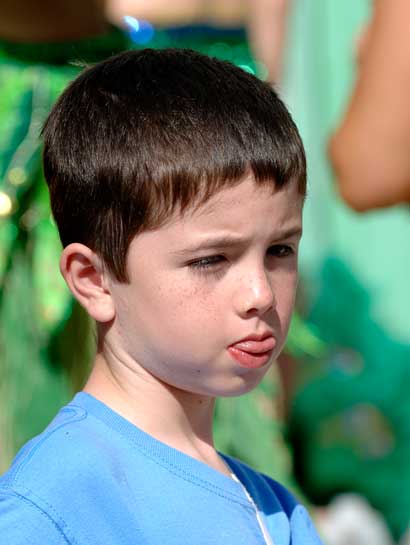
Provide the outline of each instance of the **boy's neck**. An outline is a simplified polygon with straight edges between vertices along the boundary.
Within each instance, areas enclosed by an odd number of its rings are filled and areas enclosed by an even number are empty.
[[[213,444],[212,427],[215,398],[197,395],[179,390],[159,381],[147,373],[136,373],[126,366],[113,367],[109,365],[105,356],[99,352],[95,359],[93,369],[83,391],[92,395],[107,405],[113,410],[147,433],[166,444],[183,452],[188,455],[201,461],[221,472],[227,474],[228,470],[216,451]]]

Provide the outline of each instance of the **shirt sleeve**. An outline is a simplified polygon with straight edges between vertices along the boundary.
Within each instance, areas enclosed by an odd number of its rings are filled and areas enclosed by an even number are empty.
[[[67,545],[70,543],[60,528],[47,513],[30,500],[11,491],[0,490],[0,534],[2,540],[9,545],[37,545],[41,544],[54,545]]]

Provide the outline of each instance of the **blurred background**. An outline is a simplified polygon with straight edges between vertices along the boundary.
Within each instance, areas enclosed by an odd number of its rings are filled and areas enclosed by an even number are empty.
[[[129,48],[188,47],[232,62],[273,84],[288,106],[300,130],[307,150],[309,178],[300,261],[300,290],[288,343],[277,365],[255,391],[238,399],[220,400],[216,410],[215,436],[219,449],[240,458],[287,485],[309,506],[326,545],[409,544],[408,528],[410,516],[410,164],[407,147],[410,140],[410,4],[405,0],[173,0],[0,0],[0,471],[4,471],[21,445],[43,429],[58,410],[82,387],[95,348],[92,328],[81,308],[72,301],[58,271],[60,245],[49,207],[47,189],[42,176],[39,132],[50,108],[65,86],[88,64]]]

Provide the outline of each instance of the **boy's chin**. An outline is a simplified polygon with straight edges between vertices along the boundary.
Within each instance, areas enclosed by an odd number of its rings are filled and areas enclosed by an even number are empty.
[[[208,389],[207,393],[210,397],[221,398],[230,398],[245,395],[257,387],[263,379],[269,367],[267,365],[267,369],[261,370],[257,373],[253,374],[252,378],[249,376],[239,376],[224,383],[213,385]]]
[[[263,377],[259,380],[252,384],[244,384],[240,387],[236,387],[231,389],[226,389],[222,391],[217,395],[214,397],[229,398],[238,397],[246,394],[250,392],[256,388],[261,381]]]

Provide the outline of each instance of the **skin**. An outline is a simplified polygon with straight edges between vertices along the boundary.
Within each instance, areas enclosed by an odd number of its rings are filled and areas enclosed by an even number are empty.
[[[225,0],[221,2],[218,0],[176,0],[171,4],[165,0],[107,0],[107,12],[111,20],[118,24],[122,24],[122,19],[125,14],[131,15],[143,19],[147,19],[161,25],[176,25],[185,24],[206,23],[218,26],[241,26],[246,18],[249,7],[249,0]],[[278,0],[266,0],[270,2],[275,2]]]
[[[155,230],[141,233],[130,244],[127,263],[130,280],[128,284],[120,283],[107,276],[97,256],[82,244],[72,244],[63,251],[61,270],[73,294],[99,324],[102,338],[92,373],[84,389],[129,420],[161,441],[226,473],[226,469],[215,450],[212,437],[212,420],[215,397],[241,395],[258,384],[284,345],[292,311],[297,283],[297,253],[301,230],[303,198],[299,195],[295,181],[280,191],[272,192],[271,187],[260,187],[250,176],[237,186],[219,191],[199,208],[186,211],[183,216],[175,212],[167,224]],[[228,351],[228,347],[251,334],[272,332],[276,342],[270,360],[259,369],[242,368]],[[214,241],[222,236],[228,239],[221,246]]]
[[[288,14],[291,4],[291,0],[248,0],[249,7],[248,12],[247,30],[249,38],[255,57],[265,65],[267,72],[267,80],[274,83],[280,81],[282,74],[283,51],[286,39],[287,22]]]
[[[344,117],[330,140],[329,156],[336,174],[338,186],[342,197],[350,207],[358,211],[364,211],[410,202],[410,155],[408,151],[408,144],[410,136],[410,107],[408,93],[410,86],[410,34],[409,30],[410,4],[407,0],[377,0],[374,4],[373,15],[368,26],[364,30],[358,44],[357,58],[358,62],[358,76]]]

